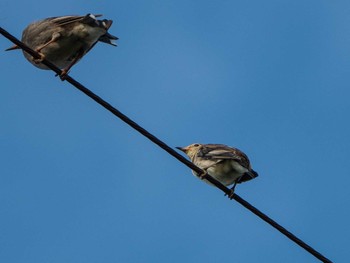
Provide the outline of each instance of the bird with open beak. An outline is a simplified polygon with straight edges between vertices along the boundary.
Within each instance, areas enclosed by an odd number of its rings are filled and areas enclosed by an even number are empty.
[[[252,169],[247,155],[238,149],[221,144],[202,144],[196,143],[185,147],[176,147],[190,157],[191,161],[205,172],[204,174],[200,175],[194,171],[192,171],[195,176],[199,177],[209,184],[211,183],[203,178],[206,173],[227,187],[233,184],[229,197],[232,198],[236,184],[248,181],[257,177],[259,174]]]
[[[98,20],[95,18],[103,15],[96,15],[88,14],[84,16],[64,16],[48,18],[32,23],[24,29],[22,36],[22,42],[32,49],[38,52],[42,58],[34,59],[30,54],[23,52],[27,60],[40,69],[48,69],[42,62],[44,58],[63,70],[60,76],[63,80],[70,69],[74,65],[86,54],[92,49],[97,42],[103,42],[115,46],[114,40],[119,38],[110,34],[109,35],[108,30],[111,26],[113,22],[112,20]],[[16,45],[5,50],[7,51],[20,48]]]

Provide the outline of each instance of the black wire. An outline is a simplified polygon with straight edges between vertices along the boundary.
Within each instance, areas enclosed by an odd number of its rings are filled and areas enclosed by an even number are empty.
[[[231,190],[207,174],[205,174],[203,170],[198,167],[177,152],[172,148],[149,132],[104,100],[98,96],[67,74],[65,80],[74,86],[92,99],[140,133],[156,144],[185,165],[199,174],[204,174],[204,178],[228,195],[231,194]],[[330,263],[332,262],[324,256],[301,240],[269,217],[236,194],[233,194],[232,198],[246,208],[266,222],[317,258],[323,262]],[[24,50],[35,58],[40,58],[40,55],[35,51],[28,47],[1,27],[0,28],[0,33],[22,49]],[[41,63],[47,66],[60,76],[62,71],[53,64],[44,59]]]

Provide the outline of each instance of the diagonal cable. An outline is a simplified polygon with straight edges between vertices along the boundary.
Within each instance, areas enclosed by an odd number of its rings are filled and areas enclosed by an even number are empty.
[[[64,79],[82,92],[116,116],[160,147],[182,163],[199,174],[203,174],[204,178],[228,195],[231,194],[231,190],[212,177],[207,174],[202,170],[165,143],[146,130],[110,104],[95,94],[80,83],[68,75]],[[286,229],[275,221],[236,194],[233,194],[232,198],[246,208],[269,224],[298,245],[303,248],[322,262],[331,263],[333,262],[327,258],[307,244]],[[16,38],[1,27],[0,28],[0,33],[12,42],[31,55],[35,58],[40,58],[40,55],[35,51],[30,48]],[[47,66],[57,74],[59,75],[63,72],[59,68],[50,62],[44,59],[41,63]]]

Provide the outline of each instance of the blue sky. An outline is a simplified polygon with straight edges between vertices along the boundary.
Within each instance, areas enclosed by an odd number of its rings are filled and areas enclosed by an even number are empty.
[[[109,32],[120,37],[118,48],[100,43],[71,70],[72,76],[171,146],[183,146],[193,143],[222,143],[240,148],[250,157],[253,168],[261,175],[256,179],[238,186],[236,193],[267,214],[314,248],[336,262],[347,262],[349,256],[350,184],[350,125],[348,119],[350,111],[350,1],[344,1],[165,1],[99,1],[95,3],[62,0],[59,4],[40,1],[18,2],[4,0],[0,4],[0,25],[18,38],[28,23],[46,17],[73,14],[100,13],[115,21]],[[21,52],[1,52],[0,141],[0,262],[13,262],[205,262],[318,262],[315,258],[234,201],[230,201],[218,190],[196,179],[187,168],[67,83],[61,81],[50,71],[39,70],[26,61]],[[1,36],[0,47],[2,51],[13,44]]]

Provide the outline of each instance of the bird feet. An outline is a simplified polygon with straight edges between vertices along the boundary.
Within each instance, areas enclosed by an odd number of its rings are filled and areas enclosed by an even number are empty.
[[[207,174],[207,172],[205,171],[199,175],[197,176],[202,180],[204,180]]]
[[[225,194],[225,196],[229,196],[227,197],[232,200],[234,196],[234,194],[235,188],[239,180],[240,179],[236,180],[234,184],[230,190],[230,192]]]
[[[38,52],[38,53],[40,57],[38,58],[34,58],[33,56],[33,60],[35,64],[39,64],[45,59],[45,55],[38,50],[34,50],[37,52]]]
[[[232,200],[234,196],[234,189],[230,189],[230,192],[225,194],[226,197],[227,195],[229,199]]]
[[[62,69],[61,72],[61,74],[57,74],[55,75],[56,77],[59,76],[62,81],[66,80],[67,76],[69,72],[70,71],[66,69]]]
[[[59,76],[62,81],[64,81],[66,78],[69,71],[70,70],[65,69],[64,68]]]

